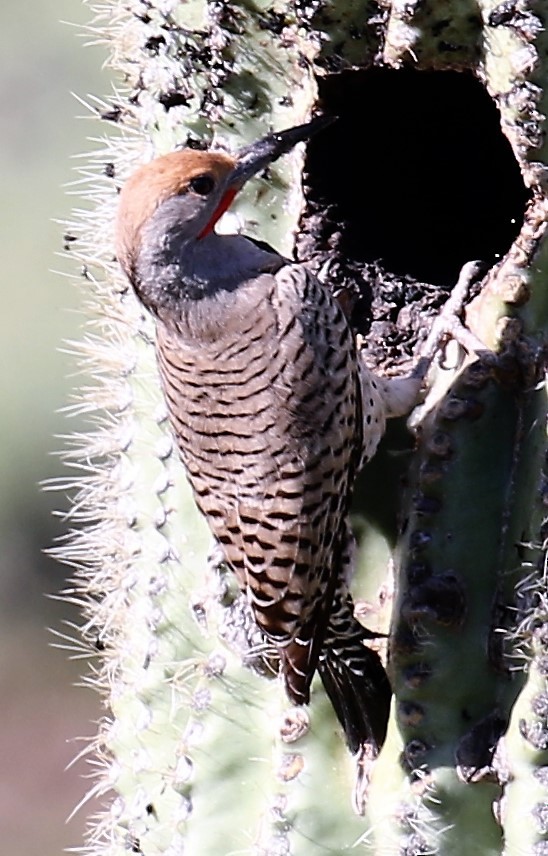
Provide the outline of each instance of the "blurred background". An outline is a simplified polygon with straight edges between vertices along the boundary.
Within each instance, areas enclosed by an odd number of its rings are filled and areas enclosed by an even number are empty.
[[[74,25],[90,23],[91,11],[79,0],[45,0],[32,4],[8,2],[2,6],[2,46],[0,168],[3,189],[0,286],[2,297],[0,352],[0,385],[2,405],[0,459],[0,820],[3,852],[12,856],[58,856],[65,847],[80,845],[88,806],[66,824],[68,815],[90,787],[88,762],[80,762],[66,772],[64,768],[84,745],[75,738],[92,734],[101,709],[93,691],[75,686],[84,662],[70,662],[66,654],[50,646],[54,640],[47,627],[62,630],[62,620],[77,620],[76,611],[45,596],[62,590],[68,570],[42,553],[62,531],[62,524],[54,519],[51,510],[68,506],[63,496],[41,491],[39,483],[64,471],[55,453],[64,445],[55,436],[79,427],[59,414],[76,382],[74,361],[59,351],[64,339],[78,337],[81,324],[79,286],[51,270],[71,270],[71,263],[55,256],[62,248],[62,227],[52,221],[67,217],[73,205],[82,204],[62,187],[76,178],[72,157],[93,147],[85,138],[101,134],[101,128],[92,118],[76,119],[87,112],[70,93],[104,95],[109,91],[109,73],[101,69],[107,55],[104,46],[83,46],[91,37]]]

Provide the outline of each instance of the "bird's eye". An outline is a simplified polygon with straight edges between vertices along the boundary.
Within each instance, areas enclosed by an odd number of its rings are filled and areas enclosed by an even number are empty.
[[[201,196],[206,196],[210,194],[215,185],[214,179],[208,174],[202,174],[191,179],[189,183],[189,188],[195,193]]]

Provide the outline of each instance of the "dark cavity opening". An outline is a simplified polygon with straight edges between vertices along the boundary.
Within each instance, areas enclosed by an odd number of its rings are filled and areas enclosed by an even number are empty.
[[[300,253],[312,250],[312,255],[330,251],[358,266],[380,261],[383,270],[447,288],[455,282],[463,263],[477,258],[491,266],[506,253],[519,232],[529,195],[507,138],[501,132],[499,111],[481,84],[468,72],[371,69],[329,75],[318,81],[320,102],[325,112],[340,116],[339,121],[309,142],[306,162],[310,227],[305,216],[306,239]]]

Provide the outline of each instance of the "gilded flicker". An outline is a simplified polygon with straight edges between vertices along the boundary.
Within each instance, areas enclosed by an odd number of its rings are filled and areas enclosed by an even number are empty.
[[[240,585],[248,596],[258,627],[278,651],[287,695],[296,704],[308,703],[312,678],[317,668],[354,753],[367,743],[376,752],[384,741],[391,691],[378,655],[365,644],[372,635],[355,619],[348,589],[352,548],[348,515],[354,482],[361,465],[374,454],[388,416],[408,409],[421,381],[401,397],[360,365],[355,339],[343,312],[329,290],[301,264],[292,263],[269,247],[241,235],[218,235],[213,228],[246,181],[323,126],[325,120],[317,119],[301,126],[267,136],[233,156],[217,151],[179,150],[139,168],[122,188],[117,227],[117,256],[137,295],[156,320],[158,364],[171,423],[194,496]]]

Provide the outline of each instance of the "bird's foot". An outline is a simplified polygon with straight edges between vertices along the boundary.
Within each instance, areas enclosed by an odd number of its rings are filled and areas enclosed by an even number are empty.
[[[458,280],[443,308],[434,322],[424,345],[421,349],[421,355],[410,376],[422,382],[425,378],[435,357],[441,352],[443,354],[446,346],[450,340],[454,340],[469,354],[483,355],[492,353],[486,345],[473,333],[465,325],[462,319],[462,315],[471,285],[477,278],[483,267],[483,263],[479,261],[473,261],[465,264],[461,269]]]
[[[380,380],[387,419],[408,414],[420,401],[426,377],[435,358],[441,354],[440,365],[445,355],[445,349],[450,340],[457,342],[468,354],[481,354],[482,358],[489,356],[496,358],[483,342],[466,327],[461,318],[466,302],[470,287],[482,269],[484,263],[477,261],[465,263],[462,268],[457,282],[444,306],[433,324],[425,343],[422,347],[420,356],[413,370],[407,376]]]
[[[361,745],[356,756],[356,778],[352,793],[352,807],[355,813],[359,816],[363,816],[366,810],[369,786],[374,763],[378,755],[378,748],[372,743],[365,743]]]

